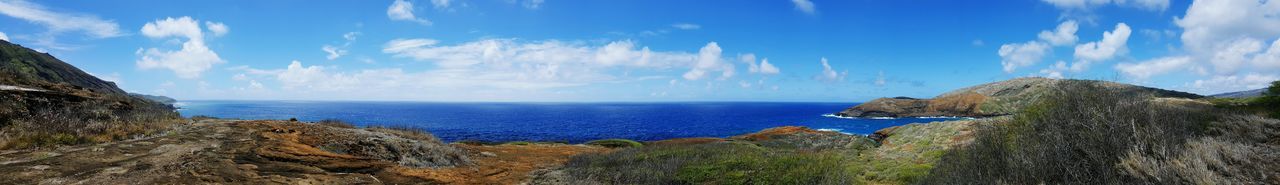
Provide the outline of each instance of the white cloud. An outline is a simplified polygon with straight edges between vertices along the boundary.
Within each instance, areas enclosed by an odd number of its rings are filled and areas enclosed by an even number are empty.
[[[707,44],[697,53],[653,51],[646,47],[641,47],[630,41],[616,41],[600,46],[593,46],[578,42],[566,42],[554,40],[534,42],[524,42],[514,39],[488,39],[449,45],[440,45],[438,41],[430,39],[396,39],[386,43],[383,47],[383,52],[395,56],[434,63],[439,68],[429,72],[438,76],[446,73],[460,81],[500,85],[503,84],[516,87],[551,87],[574,86],[613,81],[625,81],[632,77],[609,75],[608,71],[621,70],[638,70],[649,69],[665,71],[672,68],[685,68],[689,70],[681,76],[688,80],[700,80],[718,72],[721,79],[732,77],[734,73],[734,66],[722,59],[720,46],[713,42]]]
[[[326,59],[331,60],[337,59],[343,55],[345,55],[348,51],[344,49],[340,49],[334,46],[329,45],[325,45],[321,48],[323,52],[327,52]]]
[[[431,0],[431,2],[435,8],[447,8],[450,6],[451,2],[451,0]]]
[[[1042,31],[1038,34],[1038,38],[1055,46],[1062,46],[1074,44],[1077,42],[1078,38],[1075,34],[1078,29],[1078,24],[1074,20],[1070,20],[1061,23],[1055,30],[1046,30]]]
[[[709,72],[716,71],[722,71],[721,79],[732,77],[734,74],[734,65],[724,62],[721,56],[722,51],[716,42],[712,42],[701,48],[697,56],[697,63],[687,72],[681,76],[688,80],[697,80],[704,79]]]
[[[985,42],[984,41],[979,39],[974,39],[976,40],[971,41],[971,45],[976,46],[984,46],[985,44]]]
[[[21,0],[16,0],[12,1],[0,1],[0,13],[5,15],[24,20],[47,27],[51,33],[58,33],[72,31],[83,31],[86,35],[97,38],[104,38],[115,37],[123,35],[119,27],[114,21],[101,19],[95,16],[83,14],[55,12],[49,10],[41,5]]]
[[[222,23],[218,22],[206,21],[206,26],[209,30],[215,36],[222,36],[228,33],[229,31],[229,27]]]
[[[1028,41],[1030,42],[1022,43],[1006,44],[1002,45],[998,52],[998,54],[1001,58],[1003,69],[1006,73],[1011,73],[1018,68],[1034,65],[1050,52],[1049,51],[1052,47],[1045,43],[1037,41]]]
[[[800,11],[811,15],[816,14],[816,8],[814,3],[809,0],[792,0],[792,2],[795,6],[795,10],[796,9]]]
[[[1272,81],[1280,80],[1280,78],[1275,75],[1250,73],[1245,75],[1219,75],[1206,80],[1197,80],[1186,85],[1198,93],[1205,94],[1211,94],[1249,90],[1265,88],[1269,86]]]
[[[173,71],[178,77],[190,79],[199,77],[202,72],[210,69],[213,65],[225,63],[217,54],[205,45],[204,38],[198,21],[185,16],[175,19],[171,17],[145,24],[141,30],[144,36],[155,39],[163,39],[173,37],[187,39],[181,45],[181,49],[167,51],[156,48],[139,49],[134,53],[142,58],[135,62],[139,68],[144,69],[165,68]]]
[[[1094,8],[1112,4],[1120,6],[1133,7],[1146,10],[1155,11],[1162,11],[1167,9],[1170,3],[1170,0],[1042,0],[1061,9],[1076,11],[1090,11]]]
[[[1214,71],[1221,75],[1232,74],[1236,73],[1249,59],[1249,55],[1264,50],[1262,42],[1251,38],[1240,38],[1225,45],[1213,53],[1212,57],[1209,61],[1213,67]]]
[[[739,60],[744,63],[748,64],[748,72],[751,73],[765,74],[767,75],[776,74],[780,74],[780,69],[768,62],[767,58],[763,59],[758,65],[756,62],[756,55],[748,53],[750,54],[744,54],[739,56]]]
[[[179,37],[203,41],[203,36],[202,31],[197,21],[189,17],[185,16],[176,19],[169,17],[151,22],[144,25],[141,30],[144,36],[155,39],[167,38],[168,37]]]
[[[1058,61],[1053,65],[1048,68],[1039,71],[1039,75],[1047,78],[1060,79],[1064,78],[1063,72],[1069,69],[1066,62],[1062,61]]]
[[[1138,80],[1145,80],[1150,78],[1150,77],[1170,72],[1181,69],[1185,69],[1187,65],[1191,63],[1191,58],[1184,56],[1176,56],[1174,57],[1167,57],[1154,59],[1137,63],[1121,63],[1116,65],[1115,69],[1125,75]]]
[[[362,33],[358,32],[350,32],[343,34],[343,38],[348,41],[353,41],[357,39],[357,35],[358,36]]]
[[[1233,1],[1193,1],[1182,18],[1175,18],[1175,24],[1184,29],[1181,36],[1184,49],[1191,53],[1195,60],[1208,62],[1216,73],[1220,75],[1235,74],[1241,71],[1244,61],[1250,60],[1248,56],[1261,51],[1262,42],[1280,38],[1280,19],[1275,18],[1280,10],[1280,2],[1274,1],[1253,1],[1249,0]]]
[[[425,25],[430,25],[433,23],[425,18],[419,18],[414,15],[414,7],[412,3],[405,0],[396,0],[388,7],[387,12],[388,17],[392,20],[403,21],[409,21],[414,22]]]
[[[827,82],[840,82],[844,80],[848,73],[848,71],[838,72],[828,63],[828,59],[824,57],[820,61],[823,69],[821,73],[817,76],[815,76],[815,79],[820,81]]]
[[[679,23],[671,25],[673,28],[685,30],[694,30],[699,29],[702,27],[700,25],[687,23]]]
[[[1076,46],[1074,55],[1076,62],[1071,65],[1072,70],[1077,72],[1085,70],[1091,63],[1108,60],[1127,52],[1127,41],[1131,33],[1130,28],[1124,23],[1118,23],[1113,31],[1104,32],[1102,40],[1098,41],[1081,44]]]
[[[8,36],[4,32],[0,32],[0,40],[6,41],[10,41]]]
[[[334,60],[342,56],[347,54],[349,50],[348,49],[353,42],[357,39],[357,36],[361,33],[357,32],[349,32],[342,35],[345,41],[341,46],[335,46],[326,44],[321,47],[321,50],[327,54],[326,59],[330,60]]]
[[[770,63],[769,63],[767,58],[766,58],[761,61],[759,72],[762,74],[779,74],[781,70]]]
[[[545,3],[545,0],[524,0],[523,5],[525,7],[531,9],[536,9],[540,8],[543,3]]]
[[[1280,69],[1280,39],[1278,39],[1272,43],[1270,47],[1266,52],[1256,55],[1253,59],[1252,63],[1256,66],[1262,69],[1269,70],[1273,70]]]

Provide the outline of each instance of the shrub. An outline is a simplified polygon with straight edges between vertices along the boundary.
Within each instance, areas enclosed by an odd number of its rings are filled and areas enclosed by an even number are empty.
[[[325,119],[315,123],[315,124],[333,127],[340,128],[356,128],[355,126],[351,124],[341,120],[335,119]]]
[[[103,97],[91,98],[59,94],[33,93],[11,93],[0,99],[0,149],[15,149],[49,147],[61,145],[71,145],[137,138],[158,133],[184,121],[167,105],[154,104],[148,101],[126,97],[113,97],[107,94]]]
[[[828,152],[803,152],[762,147],[746,142],[720,142],[692,145],[667,145],[630,148],[604,154],[590,154],[573,157],[564,169],[569,175],[580,180],[606,182],[620,184],[850,184],[853,174],[844,164],[849,160],[842,155]]]
[[[941,161],[922,182],[929,184],[1036,184],[1079,183],[1084,184],[1185,183],[1192,182],[1149,178],[1122,167],[1123,160],[1148,159],[1174,159],[1187,148],[1187,142],[1194,139],[1209,136],[1213,121],[1224,118],[1224,113],[1212,107],[1180,105],[1156,101],[1151,95],[1124,93],[1102,86],[1082,82],[1062,81],[1041,100],[1019,112],[1010,124],[978,126],[973,143],[944,155]],[[1134,170],[1143,165],[1126,165]]]
[[[442,141],[433,135],[426,131],[420,128],[415,127],[403,126],[376,126],[372,127],[366,128],[366,130],[391,134],[404,138],[430,142],[437,143],[442,143]]]
[[[605,139],[603,140],[597,140],[586,142],[585,144],[590,145],[605,146],[603,147],[614,148],[637,147],[642,147],[645,145],[636,141],[624,139]]]

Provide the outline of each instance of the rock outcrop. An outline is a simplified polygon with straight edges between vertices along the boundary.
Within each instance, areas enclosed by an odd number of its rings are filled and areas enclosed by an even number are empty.
[[[933,117],[937,116],[960,117],[987,117],[1011,114],[1029,104],[1034,102],[1050,91],[1054,84],[1063,81],[1085,81],[1099,84],[1105,87],[1113,88],[1132,93],[1146,93],[1157,97],[1198,98],[1203,97],[1195,94],[1104,81],[1061,79],[1054,79],[1035,77],[1019,78],[969,87],[945,93],[931,99],[919,99],[899,97],[895,98],[879,98],[847,109],[835,114],[844,117]]]

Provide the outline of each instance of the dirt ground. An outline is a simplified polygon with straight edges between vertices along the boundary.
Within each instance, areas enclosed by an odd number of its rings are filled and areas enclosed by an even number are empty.
[[[326,126],[284,121],[201,120],[188,125],[179,126],[168,132],[154,137],[84,146],[77,146],[43,150],[0,151],[0,184],[519,184],[527,181],[529,172],[561,166],[573,155],[595,152],[608,152],[607,148],[591,146],[558,144],[509,145],[482,145],[448,144],[464,151],[471,163],[452,167],[418,168],[399,165],[393,161],[335,153],[323,150],[321,146],[309,145],[308,138],[315,138],[316,130]]]

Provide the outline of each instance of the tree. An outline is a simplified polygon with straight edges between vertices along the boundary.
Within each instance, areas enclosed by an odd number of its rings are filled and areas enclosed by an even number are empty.
[[[1264,94],[1264,96],[1272,96],[1270,97],[1280,96],[1280,80],[1270,83],[1272,84]]]

